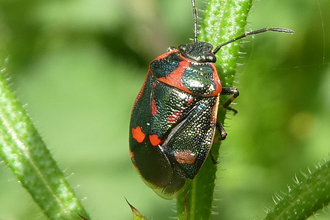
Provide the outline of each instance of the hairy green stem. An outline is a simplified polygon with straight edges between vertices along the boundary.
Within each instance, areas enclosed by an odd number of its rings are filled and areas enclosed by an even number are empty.
[[[330,200],[330,161],[327,161],[317,168],[316,172],[305,175],[306,179],[300,182],[297,178],[296,184],[293,188],[289,190],[289,193],[282,198],[279,196],[275,196],[279,201],[276,202],[277,204],[273,210],[269,211],[267,216],[266,216],[265,220],[283,220],[290,219],[301,220],[306,219],[313,214],[318,210],[329,204]]]
[[[199,40],[211,43],[215,47],[242,34],[244,31],[249,10],[250,10],[252,0],[210,0],[204,13],[204,17],[203,22],[199,31]],[[213,195],[215,184],[217,167],[210,158],[208,158],[198,174],[185,191],[177,198],[177,218],[184,220],[210,219],[212,211]],[[216,64],[221,81],[223,86],[228,87],[232,87],[234,78],[239,49],[239,41],[238,41],[223,47],[217,54],[217,60]],[[220,144],[217,143],[212,146],[212,153],[216,160],[218,159]],[[226,111],[220,107],[218,119],[223,124],[225,117]],[[221,102],[225,101],[227,98],[223,98]]]
[[[63,174],[56,164],[41,138],[23,108],[17,100],[13,93],[8,86],[4,77],[0,74],[0,154],[2,158],[14,174],[23,187],[27,189],[35,201],[40,207],[49,219],[60,220],[68,220],[81,219],[78,215],[78,213],[87,218],[87,214],[67,182]]]

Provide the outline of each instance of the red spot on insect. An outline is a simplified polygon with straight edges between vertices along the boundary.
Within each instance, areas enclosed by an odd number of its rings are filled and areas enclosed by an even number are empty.
[[[191,164],[195,163],[196,159],[196,156],[189,150],[185,150],[183,151],[175,152],[174,156],[175,156],[176,161],[181,164],[187,164],[191,165]]]
[[[188,100],[187,104],[189,105],[195,100],[192,98]]]
[[[182,111],[174,111],[173,114],[169,115],[167,119],[168,122],[171,123],[176,122],[181,114],[182,114]]]
[[[211,95],[216,96],[221,93],[222,89],[222,86],[218,75],[217,70],[214,64],[211,65],[211,66],[213,70],[213,80],[216,84],[216,88],[215,89]]]
[[[179,66],[169,74],[165,77],[161,77],[157,79],[161,82],[179,89],[190,94],[195,94],[187,88],[182,82],[182,78],[184,77],[184,73],[189,66],[190,66],[193,61],[181,55],[180,56],[183,60],[179,62]],[[213,71],[213,75],[212,77],[215,84],[215,87],[212,92],[213,93],[201,95],[202,96],[207,97],[211,97],[218,96],[221,92],[222,88],[221,84],[216,68],[214,64],[209,64],[211,67]]]
[[[153,116],[157,114],[158,111],[155,99],[153,98],[155,97],[152,97],[151,104],[151,112]]]
[[[132,128],[132,135],[135,140],[140,143],[142,143],[145,138],[145,134],[143,132],[140,126],[139,126],[135,128]]]
[[[152,146],[157,146],[162,142],[159,138],[157,134],[151,134],[153,135],[149,135],[149,139]]]
[[[182,83],[182,78],[186,69],[189,67],[190,64],[191,63],[185,60],[184,60],[179,62],[179,66],[168,75],[165,77],[158,78],[158,80],[162,82],[184,91],[191,94],[191,91],[186,88]]]
[[[132,151],[128,152],[130,153],[130,157],[133,158],[134,157],[134,153]]]
[[[135,100],[134,104],[133,105],[133,111],[134,109],[136,105],[136,104],[141,97],[145,88],[146,83],[148,79],[150,72],[149,74],[149,70],[146,77],[146,78],[142,87],[138,94],[136,99]]]

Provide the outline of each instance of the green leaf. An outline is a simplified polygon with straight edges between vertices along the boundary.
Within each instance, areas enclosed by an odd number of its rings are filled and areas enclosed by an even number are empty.
[[[130,207],[133,214],[133,220],[147,220],[147,218],[146,218],[132,205],[127,201],[127,198],[126,201]]]
[[[67,182],[62,172],[57,166],[51,155],[31,121],[22,107],[8,86],[4,77],[0,74],[0,154],[2,158],[14,174],[23,187],[26,188],[33,198],[43,211],[45,215],[54,220],[66,220],[81,219],[78,215],[88,216],[84,209]]]

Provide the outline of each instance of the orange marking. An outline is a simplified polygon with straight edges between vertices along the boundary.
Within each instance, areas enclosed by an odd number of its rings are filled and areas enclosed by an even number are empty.
[[[167,119],[168,122],[171,123],[175,122],[179,119],[178,118],[182,113],[182,111],[177,111],[173,112],[173,114],[169,115]]]
[[[190,66],[190,63],[194,63],[189,59],[184,57],[181,58],[185,60],[183,60],[179,62],[179,66],[168,75],[165,77],[161,77],[157,79],[157,80],[166,84],[172,86],[190,94],[195,94],[182,84],[182,78],[186,69]],[[220,80],[218,76],[218,74],[214,64],[208,64],[212,67],[213,73],[213,80],[215,83],[216,88],[214,90],[211,94],[201,95],[202,96],[207,97],[211,97],[218,96],[221,92],[222,88]]]
[[[222,87],[219,77],[217,70],[214,64],[211,64],[211,66],[213,70],[213,80],[216,84],[216,88],[214,92],[210,95],[216,96],[221,93],[222,89]]]
[[[184,60],[179,62],[179,65],[177,69],[173,70],[170,74],[165,77],[158,78],[158,80],[166,84],[174,87],[186,92],[190,94],[192,94],[192,92],[185,87],[182,83],[182,80],[181,80],[187,67],[189,67],[190,63],[188,61]]]
[[[181,164],[186,164],[190,165],[195,163],[196,159],[196,156],[189,150],[185,150],[180,152],[175,152],[174,156],[175,156],[176,161]]]
[[[141,98],[145,88],[146,83],[148,79],[150,72],[150,70],[148,70],[147,75],[144,82],[142,87],[137,96],[133,105],[133,111],[135,107],[138,100]]]
[[[156,103],[154,97],[152,97],[151,104],[151,112],[153,116],[157,114],[158,111]]]
[[[132,135],[135,140],[139,143],[142,143],[145,138],[145,135],[142,130],[140,126],[139,126],[135,128],[132,128]]]
[[[130,153],[130,157],[133,158],[134,157],[134,153],[132,151],[128,152]]]
[[[152,134],[154,135],[149,135],[149,139],[151,144],[153,145],[151,146],[157,146],[162,142],[159,138],[157,134]]]
[[[211,93],[213,94],[205,95],[205,97],[207,97],[216,96],[221,93],[222,87],[217,70],[214,64],[213,63],[209,63],[210,67],[211,66],[213,70],[213,80],[216,84],[216,88],[215,88],[214,92]],[[185,57],[180,54],[180,58],[190,63],[196,63],[196,61],[190,59]],[[188,93],[193,94],[192,92],[188,92]]]

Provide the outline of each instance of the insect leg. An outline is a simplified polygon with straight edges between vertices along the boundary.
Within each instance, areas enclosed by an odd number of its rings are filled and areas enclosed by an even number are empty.
[[[224,140],[226,138],[227,134],[227,133],[223,126],[220,122],[217,122],[216,125],[216,127],[220,134],[221,140]],[[216,141],[216,140],[213,142],[217,142],[220,140]]]
[[[222,88],[221,95],[233,95],[223,104],[223,108],[225,108],[226,109],[234,112],[234,115],[237,114],[238,111],[235,109],[231,107],[230,108],[230,104],[239,96],[239,91],[235,88]]]
[[[214,137],[213,143],[216,143],[220,141],[220,140],[224,140],[226,138],[227,134],[227,133],[220,122],[217,122],[216,125],[216,129],[219,131],[220,135],[220,139],[219,137],[215,138]],[[214,164],[218,164],[218,162],[217,161],[212,153],[212,148],[210,151],[210,156],[213,163]]]

